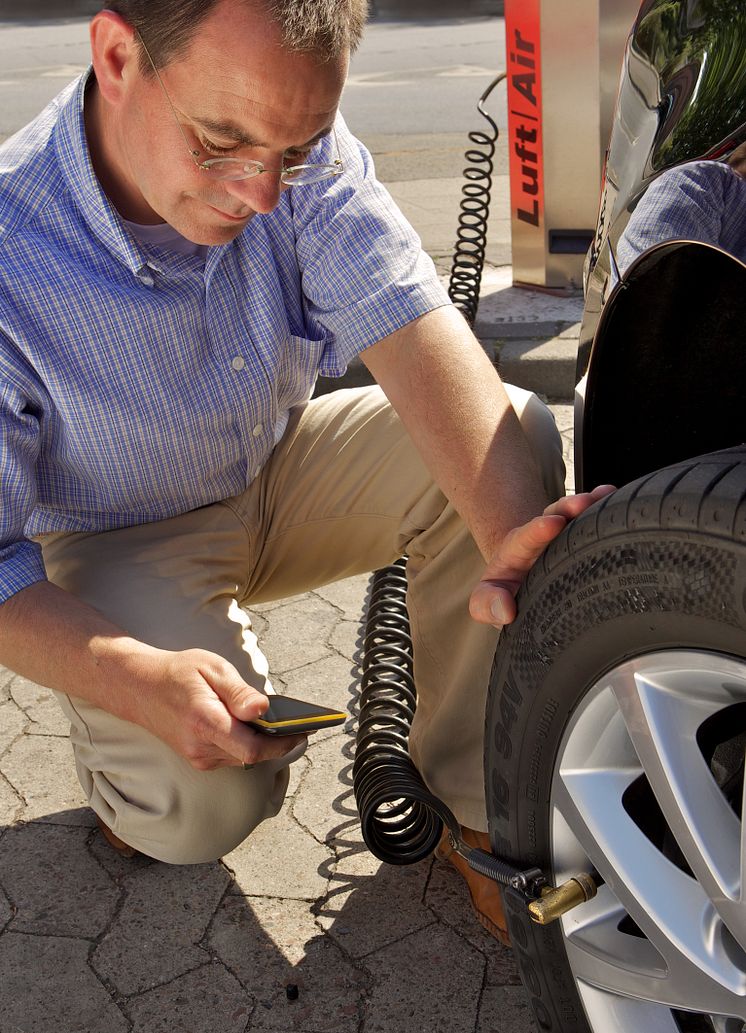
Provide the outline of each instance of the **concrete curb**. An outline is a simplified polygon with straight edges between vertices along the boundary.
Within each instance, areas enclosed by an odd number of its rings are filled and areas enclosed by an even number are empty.
[[[505,381],[532,391],[551,401],[570,401],[573,395],[575,383],[575,367],[577,355],[577,340],[569,340],[555,337],[547,341],[537,340],[517,340],[504,343],[496,342],[495,357],[501,376]]]

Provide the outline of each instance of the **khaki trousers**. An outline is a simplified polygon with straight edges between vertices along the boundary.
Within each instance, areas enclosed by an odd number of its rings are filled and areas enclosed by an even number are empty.
[[[242,495],[163,521],[95,534],[51,534],[41,539],[49,579],[92,605],[137,638],[164,649],[205,648],[226,657],[252,686],[272,692],[266,664],[244,609],[255,603],[284,598],[335,580],[383,567],[405,553],[408,558],[410,616],[413,634],[418,706],[410,741],[411,754],[429,787],[449,805],[463,825],[486,830],[482,766],[485,696],[497,632],[472,621],[467,611],[470,593],[485,565],[465,526],[430,477],[401,424],[378,387],[336,391],[294,410],[286,433],[256,480]],[[94,810],[125,841],[150,856],[172,863],[196,863],[219,857],[239,844],[262,820],[279,812],[289,779],[286,760],[265,762],[248,771],[234,767],[199,773],[151,734],[75,697],[56,694],[70,722],[78,776]],[[564,491],[560,438],[550,414],[534,395],[512,388],[509,393],[540,467],[548,498],[556,498]]]

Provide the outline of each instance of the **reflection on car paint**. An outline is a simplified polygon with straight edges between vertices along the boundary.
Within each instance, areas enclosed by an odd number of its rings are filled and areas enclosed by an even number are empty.
[[[644,243],[649,247],[665,239],[680,239],[674,224],[687,224],[686,213],[672,220],[670,210],[659,214],[657,230],[654,224],[657,206],[668,189],[685,201],[687,178],[706,187],[689,213],[689,223],[694,223],[694,209],[709,204],[712,209],[696,233],[681,233],[681,237],[717,244],[738,257],[743,257],[743,229],[716,232],[721,207],[730,208],[729,220],[743,205],[743,188],[735,173],[744,173],[746,157],[746,5],[728,0],[644,0],[627,45],[603,180],[598,225],[585,267],[586,305],[581,331],[577,373],[579,381],[587,369],[591,348],[605,302],[617,278],[614,264],[626,268]],[[712,171],[702,171],[703,161],[715,162]],[[641,212],[626,234],[628,224],[642,204]],[[645,193],[658,183],[649,202],[645,203]],[[684,171],[674,179],[677,167]]]

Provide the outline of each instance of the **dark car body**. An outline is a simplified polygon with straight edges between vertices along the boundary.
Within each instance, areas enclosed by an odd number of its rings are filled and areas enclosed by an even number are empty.
[[[724,242],[720,229],[746,217],[740,182],[733,185],[739,211],[692,212],[683,235],[672,230],[671,217],[649,200],[675,174],[683,184],[682,209],[689,203],[686,178],[689,168],[695,180],[697,203],[721,204],[720,191],[705,189],[708,171],[718,180],[746,172],[746,2],[738,0],[644,0],[628,40],[603,179],[597,230],[585,269],[586,300],[578,353],[576,417],[576,483],[579,491],[602,481],[620,484],[673,461],[743,441],[744,317],[746,232]],[[635,219],[641,224],[647,215],[644,245],[629,246]],[[712,169],[694,163],[713,162]]]

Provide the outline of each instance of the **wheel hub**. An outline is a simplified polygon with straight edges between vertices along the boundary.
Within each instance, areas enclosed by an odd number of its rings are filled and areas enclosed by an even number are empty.
[[[551,795],[553,875],[558,883],[577,870],[595,870],[600,884],[598,897],[562,918],[569,963],[594,1032],[613,1033],[637,1029],[650,1033],[742,1033],[746,1030],[746,909],[742,896],[746,858],[742,826],[746,716],[746,664],[739,659],[705,651],[679,650],[646,654],[615,667],[589,689],[574,713],[558,750]]]

